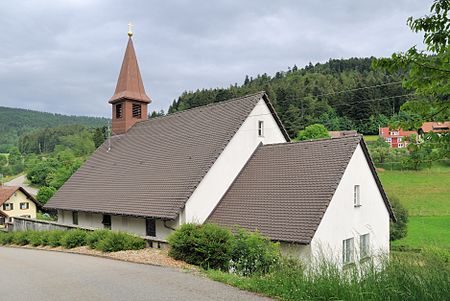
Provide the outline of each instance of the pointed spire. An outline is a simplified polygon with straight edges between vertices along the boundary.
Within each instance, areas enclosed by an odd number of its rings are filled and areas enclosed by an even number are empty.
[[[129,37],[127,46],[125,54],[119,76],[114,94],[109,101],[109,103],[113,103],[118,101],[122,99],[128,99],[142,102],[150,104],[151,100],[146,94],[139,69],[137,60],[133,44],[132,37],[131,39],[132,34],[129,33]]]

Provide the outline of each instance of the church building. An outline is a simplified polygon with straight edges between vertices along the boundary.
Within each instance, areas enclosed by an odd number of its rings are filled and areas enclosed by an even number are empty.
[[[146,93],[139,69],[132,38],[130,33],[115,92],[109,101],[112,107],[112,137],[96,150],[90,158],[59,190],[44,207],[58,210],[58,222],[94,228],[105,228],[165,240],[170,233],[184,223],[214,223],[228,227],[238,226],[251,230],[256,230],[280,243],[283,251],[308,260],[325,252],[343,264],[347,264],[366,258],[379,251],[389,252],[389,221],[395,217],[372,162],[363,138],[358,134],[336,138],[292,143],[268,96],[263,91],[229,100],[149,119],[147,115],[151,99]]]

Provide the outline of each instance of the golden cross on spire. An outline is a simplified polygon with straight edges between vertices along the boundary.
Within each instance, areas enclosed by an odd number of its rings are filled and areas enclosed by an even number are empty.
[[[128,24],[128,36],[131,37],[133,35],[132,28],[134,26],[130,21]]]

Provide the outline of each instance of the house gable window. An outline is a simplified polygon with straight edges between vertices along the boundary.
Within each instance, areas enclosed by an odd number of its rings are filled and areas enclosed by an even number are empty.
[[[27,202],[21,202],[20,205],[20,209],[23,210],[29,209],[29,203]]]
[[[150,236],[155,237],[156,235],[156,220],[153,218],[147,218],[146,221],[146,236]]]
[[[121,103],[119,103],[115,105],[115,115],[116,119],[119,119],[123,117],[123,104]]]
[[[72,213],[72,222],[74,225],[78,225],[78,212],[74,211]]]
[[[14,208],[13,203],[4,203],[3,206],[3,210],[8,211],[15,209]]]
[[[137,103],[133,103],[132,106],[132,116],[135,118],[141,118],[141,104]]]
[[[350,239],[343,240],[343,263],[346,264],[353,263],[354,261],[354,238],[348,238]]]
[[[369,257],[370,253],[370,237],[368,232],[367,234],[361,235],[360,238],[360,258],[363,259]]]
[[[259,120],[258,123],[258,136],[260,137],[264,137],[264,121]]]
[[[105,229],[111,229],[111,215],[103,215],[102,223]]]
[[[354,207],[359,207],[361,206],[360,197],[360,185],[354,185]]]

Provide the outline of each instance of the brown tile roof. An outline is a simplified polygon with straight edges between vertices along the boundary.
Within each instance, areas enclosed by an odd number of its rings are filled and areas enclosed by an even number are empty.
[[[300,142],[268,145],[259,147],[208,219],[209,222],[232,227],[238,225],[249,230],[257,230],[275,240],[309,244],[330,202],[353,153],[360,142],[369,162],[388,209],[393,217],[389,203],[371,161],[365,144],[359,135],[356,136]]]
[[[442,132],[448,132],[450,127],[450,122],[446,121],[448,122],[427,122],[423,123],[422,128],[421,126],[422,131],[426,133],[430,132],[430,131],[439,133]]]
[[[29,199],[38,205],[39,208],[41,206],[39,202],[37,202],[35,198],[22,187],[18,186],[0,186],[0,205],[1,205],[5,202],[18,190],[22,191]]]
[[[18,186],[0,186],[0,205],[1,205],[9,199],[19,188]]]
[[[151,101],[147,95],[145,91],[138,64],[133,44],[132,38],[130,36],[127,46],[116,87],[114,95],[111,98],[109,102],[112,103],[120,100],[124,98],[129,99],[140,101],[146,103],[150,103]]]
[[[262,96],[270,106],[268,99],[262,91],[248,96],[192,109],[137,123],[125,134],[112,137],[111,148],[108,153],[108,142],[104,143],[78,171],[72,176],[47,204],[47,208],[85,211],[138,216],[148,216],[171,219],[176,218],[180,210],[220,154]]]

